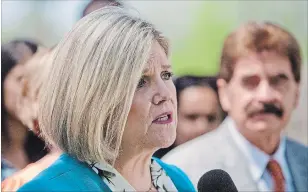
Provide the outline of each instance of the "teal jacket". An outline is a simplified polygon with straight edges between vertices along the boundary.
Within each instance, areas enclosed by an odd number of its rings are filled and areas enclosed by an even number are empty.
[[[57,161],[48,168],[42,172],[32,180],[24,185],[18,190],[19,192],[30,191],[38,191],[42,192],[51,191],[98,191],[109,192],[111,191],[98,175],[90,168],[86,164],[79,161],[66,154],[62,154]],[[157,161],[166,172],[171,179],[178,190],[178,191],[182,192],[196,191],[193,186],[191,182],[188,178],[185,173],[175,166],[169,165],[164,163],[160,160],[156,158],[152,158]]]

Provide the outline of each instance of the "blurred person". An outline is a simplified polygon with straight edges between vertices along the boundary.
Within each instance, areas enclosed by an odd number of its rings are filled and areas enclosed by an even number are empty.
[[[115,0],[91,0],[87,5],[83,11],[82,13],[82,17],[83,17],[96,10],[107,6],[122,6],[122,5],[119,1]]]
[[[117,7],[106,7],[96,11],[80,20],[56,48],[52,60],[51,70],[47,79],[41,88],[41,94],[39,98],[39,122],[41,133],[46,140],[53,146],[57,146],[64,152],[56,162],[20,188],[19,191],[194,191],[194,187],[183,172],[176,167],[166,164],[151,156],[158,148],[170,146],[174,141],[176,134],[177,107],[175,87],[172,81],[171,65],[168,61],[169,47],[166,38],[149,23],[129,14],[125,9]]]
[[[177,93],[178,109],[178,117],[177,134],[176,139],[173,145],[165,149],[161,149],[154,154],[154,156],[160,158],[173,148],[190,140],[216,129],[223,120],[225,115],[221,108],[219,101],[216,82],[217,78],[215,77],[204,77],[186,76],[176,78],[174,82],[176,89]]]
[[[305,63],[301,72],[301,79],[300,94],[298,106],[292,115],[291,119],[287,127],[286,132],[287,136],[288,136],[293,139],[306,145],[308,145],[308,127],[307,112],[308,100],[307,102],[308,96],[308,67],[308,63]]]
[[[36,161],[46,154],[45,146],[44,142],[27,129],[27,125],[23,124],[21,120],[25,114],[20,109],[23,103],[22,96],[22,81],[24,73],[24,64],[37,50],[42,48],[32,41],[24,40],[16,40],[1,46],[1,91],[1,115],[2,119],[1,126],[1,181],[17,170],[24,168],[28,164]]]
[[[217,128],[222,121],[224,117],[224,115],[219,102],[216,81],[216,77],[197,77],[187,76],[176,79],[175,84],[177,92],[178,106],[178,115],[179,115],[177,131],[177,136],[174,145],[177,146],[203,134],[207,133]]]
[[[22,97],[23,103],[19,110],[24,114],[21,121],[29,127],[37,136],[40,133],[37,121],[37,108],[39,104],[37,103],[37,99],[39,91],[44,79],[47,77],[50,70],[50,66],[51,62],[47,59],[50,57],[51,51],[45,49],[41,49],[34,54],[24,65],[23,71],[22,88]],[[1,191],[15,191],[24,184],[32,179],[37,175],[43,170],[50,166],[59,156],[61,152],[55,148],[51,148],[49,153],[39,160],[35,162],[28,165],[23,169],[14,173],[13,175],[5,179],[1,184]],[[33,120],[35,121],[33,124]]]
[[[228,172],[234,181],[239,191],[273,191],[277,192],[292,191],[308,191],[308,152],[307,147],[290,139],[285,136],[284,129],[288,122],[292,113],[298,102],[301,66],[300,48],[295,38],[288,32],[279,26],[268,22],[260,23],[248,22],[233,32],[226,38],[222,52],[219,78],[217,82],[220,101],[223,108],[229,115],[219,128],[186,144],[182,145],[170,152],[162,159],[167,162],[175,164],[185,171],[196,186],[200,177],[207,171],[213,169],[222,169]]]

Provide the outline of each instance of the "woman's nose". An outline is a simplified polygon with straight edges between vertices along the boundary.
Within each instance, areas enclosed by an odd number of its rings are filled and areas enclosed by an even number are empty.
[[[205,133],[208,128],[208,122],[206,118],[199,117],[197,120],[196,125],[196,133],[199,135],[201,135]]]
[[[169,90],[165,83],[163,81],[158,83],[157,83],[155,88],[154,97],[153,95],[153,100],[152,102],[157,105],[158,105],[166,101],[171,99],[171,95]]]

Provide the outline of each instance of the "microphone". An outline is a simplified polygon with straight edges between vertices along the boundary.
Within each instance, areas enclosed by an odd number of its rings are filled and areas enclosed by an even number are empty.
[[[200,179],[197,186],[198,192],[238,192],[238,191],[235,185],[230,176],[227,172],[224,171],[219,169],[215,169],[205,173]]]

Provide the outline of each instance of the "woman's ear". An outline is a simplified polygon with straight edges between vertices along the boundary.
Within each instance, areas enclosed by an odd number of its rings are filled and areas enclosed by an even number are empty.
[[[18,112],[18,117],[22,124],[23,124],[32,131],[34,128],[33,120],[37,119],[37,100],[31,92],[32,91],[27,78],[25,78],[22,80],[22,84],[21,93],[18,98],[17,106]]]
[[[230,104],[227,92],[228,92],[228,86],[227,82],[223,79],[218,79],[217,82],[218,91],[220,103],[223,110],[227,112],[229,111],[230,105]]]

